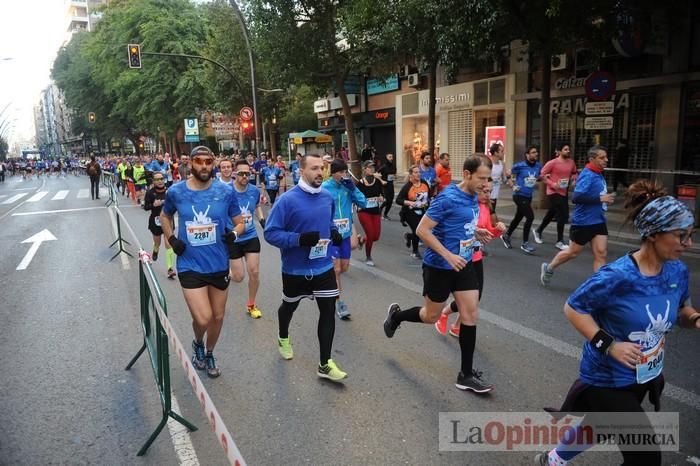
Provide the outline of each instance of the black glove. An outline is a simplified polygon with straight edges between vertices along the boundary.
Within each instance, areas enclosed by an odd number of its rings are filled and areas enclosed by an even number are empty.
[[[264,230],[266,223],[266,219],[264,218],[260,218],[259,221],[261,228],[263,228]]]
[[[231,245],[235,242],[238,238],[237,232],[234,230],[230,231],[226,231],[223,237],[226,244]]]
[[[332,244],[335,246],[340,246],[343,240],[342,236],[336,229],[332,229],[331,232],[331,236]]]
[[[317,230],[312,232],[307,232],[300,234],[299,241],[299,246],[303,246],[312,247],[318,243],[320,239],[320,234]]]
[[[186,248],[186,244],[181,240],[176,237],[175,235],[171,235],[168,239],[168,241],[172,248],[175,253],[179,256],[181,256],[184,252]]]
[[[354,191],[355,187],[355,185],[352,179],[350,178],[343,178],[341,182],[344,187],[345,187],[352,192]]]

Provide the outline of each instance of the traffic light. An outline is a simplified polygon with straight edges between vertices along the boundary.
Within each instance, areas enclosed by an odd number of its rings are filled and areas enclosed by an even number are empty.
[[[254,127],[254,123],[251,121],[244,121],[242,124],[242,128],[244,132],[244,133],[248,133],[252,131]]]
[[[88,120],[90,124],[94,124],[96,121],[96,114],[93,112],[89,112],[88,115]]]
[[[129,67],[139,69],[141,68],[141,59],[140,44],[128,44],[128,51]]]

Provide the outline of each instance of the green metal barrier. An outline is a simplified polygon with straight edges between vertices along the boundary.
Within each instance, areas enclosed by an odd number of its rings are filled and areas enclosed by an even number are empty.
[[[139,253],[139,281],[141,321],[144,337],[143,345],[124,370],[129,370],[146,349],[149,355],[160,397],[162,409],[162,418],[158,426],[138,452],[138,456],[143,456],[166,424],[169,416],[192,431],[196,431],[197,427],[173,411],[171,404],[170,370],[169,361],[168,338],[157,314],[157,306],[167,317],[167,310],[165,298],[151,267],[150,256],[142,249]]]

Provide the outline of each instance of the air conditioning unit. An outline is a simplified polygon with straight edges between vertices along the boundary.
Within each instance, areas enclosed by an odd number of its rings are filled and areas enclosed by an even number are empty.
[[[408,80],[408,86],[411,87],[419,87],[420,83],[419,73],[412,73],[414,74],[410,74],[407,76]]]
[[[551,55],[551,70],[553,71],[562,70],[567,68],[567,54],[559,54],[557,55]]]

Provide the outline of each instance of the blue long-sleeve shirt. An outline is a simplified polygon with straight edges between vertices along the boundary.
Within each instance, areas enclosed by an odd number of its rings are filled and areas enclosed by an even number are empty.
[[[282,272],[291,275],[319,275],[333,268],[333,264],[330,252],[331,229],[335,229],[333,221],[335,208],[334,201],[329,192],[324,190],[317,194],[312,194],[302,190],[298,185],[278,198],[268,216],[264,233],[265,240],[281,250]],[[321,239],[318,245],[325,246],[325,254],[319,257],[318,250],[307,246],[299,246],[299,240],[301,233],[318,231]]]
[[[601,224],[606,222],[605,213],[607,209],[607,204],[601,202],[600,197],[607,193],[607,185],[604,177],[602,173],[597,173],[586,167],[580,174],[577,179],[576,185],[572,197],[572,201],[575,205],[571,225],[581,226]]]
[[[352,183],[353,189],[351,190],[345,185],[336,181],[331,178],[322,183],[322,188],[330,193],[334,201],[335,212],[333,220],[339,232],[344,239],[351,236],[353,219],[352,210],[352,204],[356,205],[360,208],[366,208],[367,203],[366,198],[362,192]]]
[[[542,166],[539,162],[535,162],[532,166],[523,160],[514,164],[511,170],[512,175],[515,179],[515,186],[513,194],[515,196],[519,196],[531,199],[537,181],[540,176]]]

